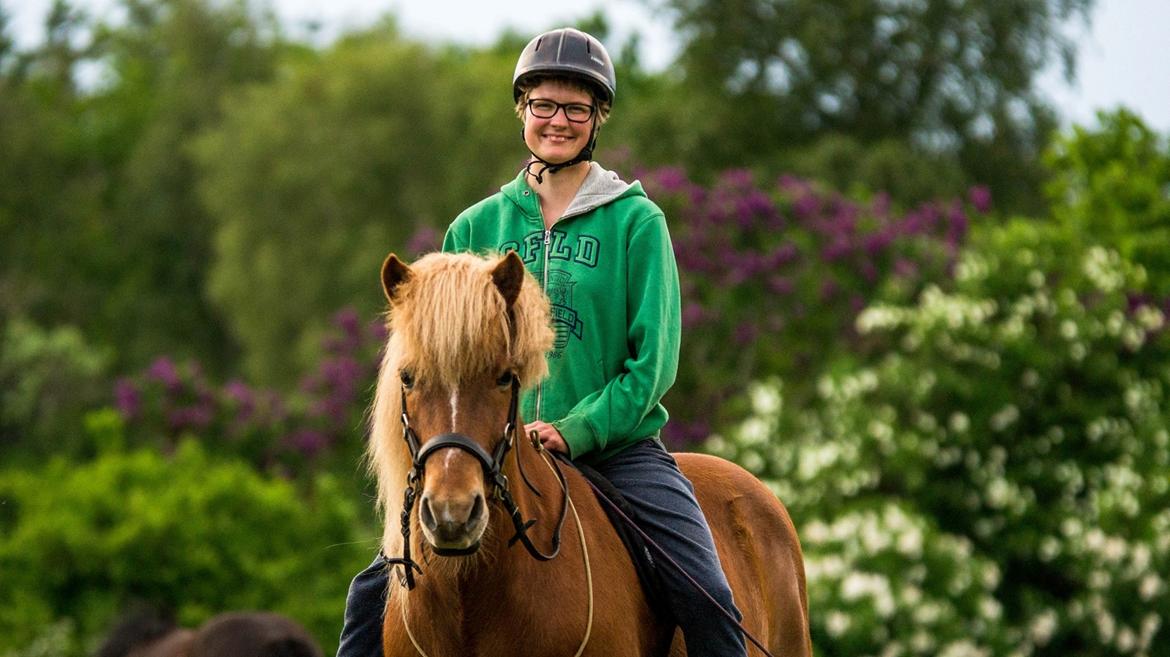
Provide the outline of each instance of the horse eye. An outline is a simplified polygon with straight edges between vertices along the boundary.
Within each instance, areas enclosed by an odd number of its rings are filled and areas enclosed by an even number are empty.
[[[413,388],[415,382],[413,375],[409,372],[404,370],[400,372],[400,376],[402,383],[405,388],[409,389]]]
[[[496,382],[498,386],[503,387],[510,386],[512,382],[514,375],[511,371],[506,371],[498,378]]]

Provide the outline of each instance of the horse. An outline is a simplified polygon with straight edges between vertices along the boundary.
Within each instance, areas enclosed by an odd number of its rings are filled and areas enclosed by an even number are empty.
[[[381,267],[388,333],[372,400],[367,460],[377,484],[377,506],[384,522],[382,550],[393,571],[383,624],[384,657],[622,656],[684,656],[685,647],[672,622],[655,613],[643,592],[630,556],[585,479],[572,468],[561,469],[536,440],[518,439],[517,391],[537,384],[548,372],[546,356],[554,340],[548,299],[514,251],[502,256],[432,253],[409,265],[390,253]],[[806,584],[801,547],[790,516],[777,497],[751,474],[731,462],[708,455],[681,453],[674,455],[704,509],[745,628],[775,656],[811,656]],[[749,644],[750,655],[765,654]]]
[[[97,657],[324,657],[322,651],[306,630],[294,621],[282,615],[264,612],[240,612],[224,613],[213,617],[196,629],[180,627],[170,618],[155,610],[139,609],[126,615],[112,630],[97,653]]]

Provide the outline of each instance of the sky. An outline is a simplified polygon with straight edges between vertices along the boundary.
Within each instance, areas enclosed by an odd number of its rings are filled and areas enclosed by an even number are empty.
[[[325,0],[270,0],[292,36],[306,36],[308,23],[319,24],[316,39],[326,41],[347,30],[367,25],[388,13],[393,13],[406,35],[478,45],[490,44],[508,26],[523,34],[533,34],[550,27],[567,24],[600,8],[609,19],[614,43],[621,43],[633,30],[642,33],[642,61],[650,68],[659,69],[669,64],[678,48],[666,20],[649,9],[653,0],[580,0],[572,3],[505,0]],[[1165,32],[1170,23],[1170,0],[1097,0],[1090,27],[1077,22],[1067,28],[1078,44],[1077,81],[1068,85],[1056,70],[1045,71],[1039,83],[1067,123],[1095,125],[1095,111],[1123,105],[1137,112],[1146,123],[1162,134],[1170,134],[1170,68],[1165,62]],[[42,20],[52,0],[0,0],[0,4],[11,14],[13,30],[19,44],[27,46],[43,39]],[[115,0],[73,0],[96,15],[111,11]]]

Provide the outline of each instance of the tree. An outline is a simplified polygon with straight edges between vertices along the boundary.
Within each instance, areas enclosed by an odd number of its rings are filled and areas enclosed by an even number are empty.
[[[680,62],[692,97],[692,124],[700,134],[696,156],[707,156],[724,166],[770,157],[769,153],[806,144],[819,135],[839,132],[867,144],[893,138],[929,153],[949,153],[959,159],[971,182],[990,183],[998,199],[1024,204],[1035,196],[1031,186],[1038,180],[1036,161],[1054,123],[1052,113],[1036,91],[1035,76],[1057,58],[1071,76],[1074,46],[1059,30],[1073,15],[1086,15],[1094,0],[1007,0],[1002,2],[933,0],[911,3],[892,3],[875,0],[738,0],[729,3],[706,0],[664,0],[685,42]]]
[[[195,144],[201,168],[200,193],[215,220],[215,253],[208,290],[245,352],[245,367],[255,380],[269,384],[287,384],[316,357],[320,334],[337,308],[350,305],[369,317],[385,303],[377,283],[378,266],[390,250],[411,250],[410,239],[420,228],[436,238],[461,209],[494,190],[517,171],[524,155],[508,89],[515,54],[469,52],[458,48],[436,49],[399,37],[391,24],[348,37],[320,55],[289,63],[279,79],[241,91],[228,99],[224,121]]]
[[[1079,126],[1057,140],[1044,159],[1052,174],[1046,189],[1056,219],[1082,240],[1115,248],[1125,257],[1146,268],[1151,278],[1151,292],[1164,302],[1170,302],[1170,258],[1166,248],[1170,238],[1170,140],[1154,132],[1133,113],[1125,109],[1098,113],[1099,124],[1095,129]]]

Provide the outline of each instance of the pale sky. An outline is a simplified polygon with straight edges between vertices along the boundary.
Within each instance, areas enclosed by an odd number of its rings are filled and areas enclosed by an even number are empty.
[[[270,0],[294,36],[305,36],[304,25],[312,21],[320,24],[319,39],[327,40],[345,30],[366,25],[387,13],[395,13],[404,32],[414,36],[480,45],[490,43],[507,26],[527,35],[575,20],[600,8],[609,17],[615,44],[635,29],[643,35],[643,63],[658,69],[670,63],[676,47],[667,21],[647,9],[648,0],[581,0],[573,3],[502,0],[465,0],[444,2],[436,0]],[[1095,111],[1124,105],[1136,111],[1154,130],[1170,135],[1170,60],[1166,55],[1165,34],[1170,22],[1170,0],[1098,0],[1090,30],[1076,24],[1069,28],[1079,43],[1078,81],[1070,87],[1054,70],[1045,74],[1041,83],[1065,120],[1093,126]],[[51,0],[0,0],[12,17],[14,34],[23,46],[41,40],[41,22]],[[113,0],[73,0],[93,13],[107,12],[116,4]]]

